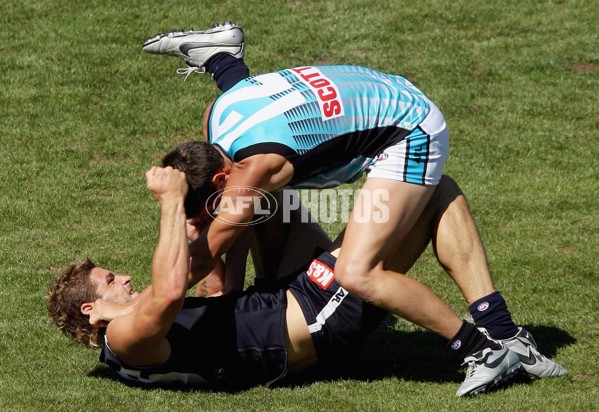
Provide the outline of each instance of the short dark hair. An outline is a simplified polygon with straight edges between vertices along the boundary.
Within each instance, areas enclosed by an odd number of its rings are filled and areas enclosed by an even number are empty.
[[[102,329],[90,324],[89,317],[81,312],[81,305],[86,302],[93,302],[98,298],[95,287],[90,278],[91,271],[97,266],[87,258],[86,260],[73,263],[51,282],[48,294],[47,307],[51,321],[71,340],[79,342],[90,347],[97,347],[101,345],[104,334]]]
[[[189,188],[185,203],[186,214],[188,218],[196,216],[201,207],[205,204],[209,197],[217,191],[216,187],[212,181],[214,176],[224,163],[223,157],[211,143],[203,141],[193,141],[182,143],[162,158],[162,167],[170,166],[185,173]]]

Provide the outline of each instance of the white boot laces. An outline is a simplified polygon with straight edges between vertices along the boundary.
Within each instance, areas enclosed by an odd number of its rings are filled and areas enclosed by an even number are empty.
[[[189,67],[180,68],[176,70],[176,73],[180,75],[185,75],[184,80],[185,82],[189,76],[193,73],[196,73],[201,74],[206,72],[206,70],[204,67],[200,68],[195,66],[187,66]]]

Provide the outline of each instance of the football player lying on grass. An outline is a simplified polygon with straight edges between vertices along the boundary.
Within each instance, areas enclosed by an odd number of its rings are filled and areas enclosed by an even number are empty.
[[[171,168],[153,168],[146,175],[148,188],[160,204],[160,232],[152,263],[152,282],[141,294],[133,291],[130,277],[117,275],[88,261],[72,265],[53,281],[49,294],[48,308],[53,321],[70,339],[102,349],[100,359],[125,378],[145,383],[178,382],[228,390],[263,384],[271,386],[289,374],[302,371],[324,359],[329,359],[362,341],[386,317],[386,312],[350,295],[336,283],[333,271],[339,241],[307,263],[305,269],[274,290],[262,290],[252,287],[246,291],[218,297],[188,297],[190,261],[184,204],[188,186],[183,173]],[[522,367],[518,355],[506,345],[526,345],[527,341],[518,336],[503,342],[491,340],[473,325],[460,319],[431,292],[418,297],[423,305],[432,306],[438,314],[442,332],[436,332],[448,339],[450,347],[469,363],[467,378],[458,391],[457,395],[470,395],[486,391],[519,372]],[[451,257],[446,255],[447,242],[439,237],[451,228],[458,236],[463,232],[452,225],[463,224],[464,203],[459,189],[453,180],[445,178],[437,190],[434,199],[412,231],[409,243],[398,248],[398,257],[406,273],[432,238],[439,259],[443,266],[452,269]],[[546,357],[542,360],[559,372],[564,370]],[[452,237],[450,243],[456,241],[467,244],[469,240]]]

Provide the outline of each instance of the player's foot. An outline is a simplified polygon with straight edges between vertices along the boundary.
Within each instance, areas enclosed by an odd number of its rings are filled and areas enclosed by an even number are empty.
[[[190,68],[184,69],[186,73],[195,72],[203,73],[206,69],[204,64],[217,53],[227,53],[239,59],[244,57],[244,33],[241,27],[231,22],[220,23],[207,30],[172,31],[165,34],[159,34],[145,41],[142,46],[142,50],[149,53],[170,55],[182,58]]]
[[[561,376],[568,374],[567,370],[557,363],[541,354],[538,350],[536,342],[530,333],[522,327],[518,327],[518,333],[513,337],[508,339],[500,340],[504,345],[517,354],[525,372],[532,378],[541,378]]]
[[[502,383],[506,382],[521,371],[522,367],[517,354],[511,351],[504,345],[497,343],[493,346],[482,350],[464,359],[464,363],[468,363],[468,368],[465,380],[456,392],[457,396],[475,395],[486,392]]]

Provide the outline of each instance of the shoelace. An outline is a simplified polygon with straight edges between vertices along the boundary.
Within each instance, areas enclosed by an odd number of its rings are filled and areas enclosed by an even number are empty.
[[[193,73],[196,73],[201,74],[206,72],[206,70],[204,67],[200,68],[195,66],[187,66],[189,67],[180,68],[175,71],[179,75],[185,75],[184,80],[185,82],[189,76]]]
[[[467,380],[473,376],[477,368],[476,361],[473,360],[468,362],[468,368],[466,374],[466,380]]]

